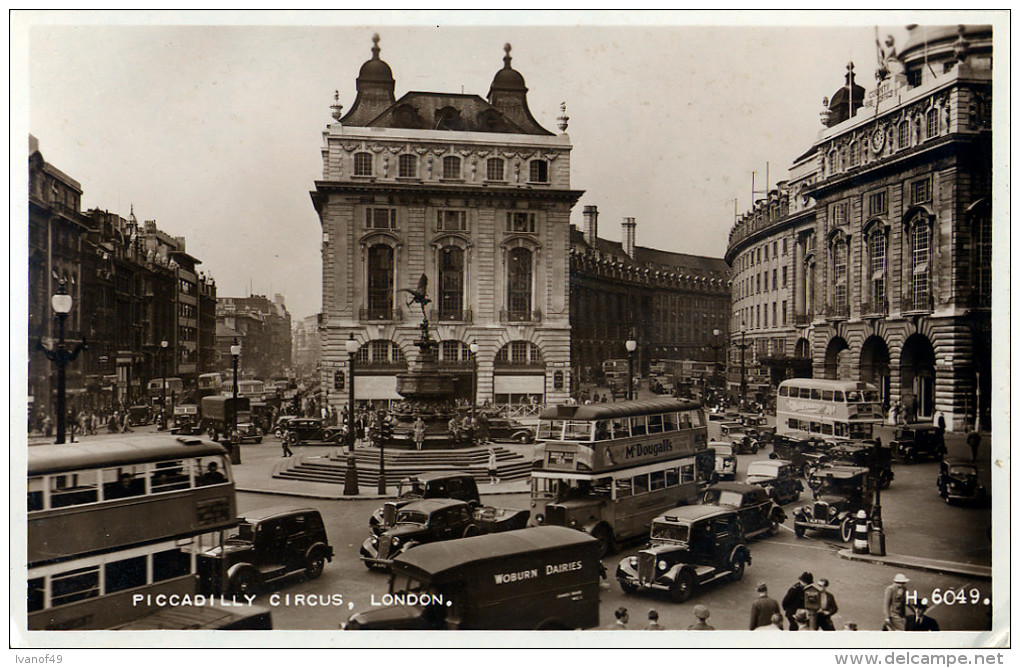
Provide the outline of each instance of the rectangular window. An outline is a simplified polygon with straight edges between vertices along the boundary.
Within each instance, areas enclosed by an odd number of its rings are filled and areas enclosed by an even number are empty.
[[[767,262],[769,258],[769,249],[768,245],[764,245],[764,260]]]
[[[769,284],[768,279],[768,273],[767,270],[764,274],[764,292],[768,292],[769,291],[768,284]]]
[[[372,154],[363,152],[355,154],[354,159],[354,176],[371,176],[373,173],[373,159]]]
[[[665,488],[665,471],[654,471],[650,473],[650,489],[653,491],[660,490]]]
[[[504,161],[499,158],[490,158],[487,162],[487,169],[486,178],[490,181],[504,181]]]
[[[911,204],[917,204],[930,202],[932,198],[932,192],[931,177],[912,182],[910,190],[911,194]]]
[[[404,178],[412,178],[417,177],[417,156],[408,154],[399,156],[399,167],[398,176]]]
[[[179,549],[175,549],[157,553],[153,555],[153,582],[157,582],[187,575],[191,572],[191,555]]]
[[[909,125],[908,121],[902,121],[897,128],[897,149],[903,149],[909,147]]]
[[[143,556],[113,562],[105,565],[105,593],[109,593],[142,586],[146,584],[147,578],[147,557]]]
[[[778,307],[777,302],[772,302],[772,315],[773,327],[778,326],[777,317],[777,309]]]
[[[50,580],[51,594],[51,603],[53,607],[99,596],[99,566],[91,566],[51,576]]]
[[[674,487],[680,485],[680,473],[679,468],[670,468],[665,470],[665,483],[666,487]]]
[[[926,112],[926,139],[931,139],[937,137],[939,133],[938,110],[934,107]]]
[[[788,252],[788,241],[785,237],[782,241],[783,254],[786,255]]]
[[[833,204],[831,211],[832,215],[831,219],[833,226],[844,225],[847,221],[847,204],[845,203]]]
[[[772,280],[773,290],[778,290],[777,273],[778,271],[775,267],[772,271]]]
[[[544,160],[532,160],[530,164],[530,181],[537,183],[545,183],[549,181],[548,170],[548,163]]]
[[[373,229],[395,229],[397,226],[397,210],[394,208],[373,208],[371,207],[366,209],[366,227]]]
[[[466,211],[456,210],[446,210],[442,209],[437,212],[437,231],[467,231]]]
[[[783,299],[782,304],[782,325],[787,325],[788,321],[787,305],[787,301]]]
[[[190,478],[187,466],[188,462],[181,460],[174,461],[162,462],[157,463],[152,473],[151,486],[152,493],[158,493],[190,488]]]
[[[868,212],[869,216],[883,215],[888,212],[887,192],[883,190],[878,192],[873,193],[868,196]]]
[[[648,473],[633,477],[633,492],[635,495],[647,493],[649,489]]]
[[[98,502],[98,488],[96,482],[96,471],[91,472],[73,473],[53,476],[49,479],[51,483],[50,494],[50,508],[57,508]]]
[[[782,266],[782,288],[786,288],[788,284],[788,270],[787,266]]]
[[[507,212],[506,229],[507,232],[526,233],[536,233],[536,216],[534,213],[512,212]]]

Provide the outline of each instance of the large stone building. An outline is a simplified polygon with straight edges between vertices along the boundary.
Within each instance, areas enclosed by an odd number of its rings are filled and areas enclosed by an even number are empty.
[[[734,290],[731,332],[741,331],[778,375],[807,372],[806,359],[815,377],[859,379],[876,384],[888,402],[901,402],[909,417],[928,419],[938,410],[945,414],[950,430],[972,426],[977,415],[986,426],[990,416],[991,364],[991,160],[992,32],[990,26],[909,27],[907,40],[897,54],[892,37],[885,42],[875,91],[857,85],[850,65],[845,86],[823,104],[823,131],[815,143],[794,165],[790,179],[739,221],[731,232],[727,260],[733,268]]]
[[[363,64],[356,82],[357,96],[347,115],[334,103],[334,122],[323,132],[323,173],[311,195],[322,226],[323,307],[322,320],[322,384],[330,387],[335,372],[347,364],[345,343],[352,334],[360,347],[356,364],[358,398],[368,400],[397,400],[396,375],[416,360],[421,312],[408,306],[404,288],[415,288],[422,273],[428,277],[428,316],[439,342],[439,366],[461,374],[457,392],[465,399],[470,395],[472,366],[469,345],[478,344],[478,400],[500,402],[564,402],[570,386],[569,255],[570,209],[582,193],[570,188],[570,141],[564,116],[557,135],[538,125],[528,108],[524,77],[511,67],[510,46],[505,46],[504,66],[494,75],[487,98],[463,93],[408,92],[396,99],[391,68],[381,60],[376,36],[371,59]],[[330,401],[341,402],[346,398],[331,394]]]
[[[321,319],[320,315],[316,314],[296,321],[293,326],[292,339],[292,357],[295,374],[299,377],[303,377],[312,374],[320,364],[321,344],[320,346],[319,328]]]
[[[595,380],[600,374],[600,365],[605,360],[628,357],[624,344],[632,335],[637,343],[635,354],[635,373],[646,374],[652,360],[694,360],[713,363],[722,361],[722,350],[727,340],[730,301],[729,268],[723,259],[664,251],[636,245],[637,224],[634,218],[623,218],[622,242],[614,242],[598,237],[598,207],[584,206],[583,230],[572,229],[570,259],[572,362],[576,374],[582,381]]]
[[[268,382],[275,378],[288,376],[291,372],[292,346],[291,318],[282,295],[276,294],[272,300],[262,295],[250,295],[246,297],[220,297],[216,305],[218,364],[219,370],[232,372],[233,359],[230,350],[235,337],[242,350],[239,360],[239,372],[242,377],[256,378]]]

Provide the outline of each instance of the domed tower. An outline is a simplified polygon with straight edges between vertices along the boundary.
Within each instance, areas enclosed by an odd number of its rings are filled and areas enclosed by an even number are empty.
[[[851,61],[847,66],[847,72],[845,76],[846,84],[833,95],[828,106],[829,116],[825,124],[829,127],[839,124],[854,115],[859,108],[864,104],[865,88],[855,83],[854,66]]]
[[[379,35],[375,34],[372,39],[372,58],[363,64],[356,80],[357,97],[350,111],[340,122],[345,125],[364,126],[394,103],[395,99],[394,91],[395,83],[390,66],[380,58]]]
[[[541,129],[545,134],[553,134],[540,127],[532,115],[528,107],[526,96],[528,90],[522,75],[511,67],[511,44],[504,44],[504,67],[496,73],[490,87],[487,98],[490,104],[504,114],[506,118],[522,127],[528,128],[533,127]]]

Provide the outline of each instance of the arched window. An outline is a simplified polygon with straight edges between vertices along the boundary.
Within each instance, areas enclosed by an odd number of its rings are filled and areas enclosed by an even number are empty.
[[[379,244],[371,247],[368,252],[368,318],[373,319],[393,319],[394,272],[394,251],[389,245]]]
[[[369,366],[401,366],[406,367],[406,359],[400,347],[393,341],[382,339],[375,339],[361,346],[356,354],[356,362],[360,367]]]
[[[446,246],[441,249],[439,259],[439,320],[463,320],[464,276],[464,250],[455,246]]]
[[[487,161],[487,171],[486,178],[490,181],[504,181],[504,160],[500,158],[489,158]]]
[[[439,351],[439,360],[448,364],[466,363],[471,361],[471,356],[469,347],[461,341],[453,340],[446,340],[441,343]]]
[[[532,289],[533,255],[529,249],[521,247],[510,249],[508,255],[507,278],[507,306],[511,320],[530,320],[532,308]]]
[[[910,291],[909,299],[911,303],[909,310],[920,310],[930,308],[931,297],[930,284],[931,238],[931,229],[929,220],[924,214],[918,213],[912,219],[909,227],[911,276],[909,281]]]
[[[399,167],[398,176],[404,178],[413,178],[417,176],[417,156],[409,154],[399,155]]]
[[[937,108],[933,107],[926,112],[925,119],[925,138],[930,139],[938,136],[939,132],[938,113]]]
[[[897,127],[897,148],[900,149],[908,148],[910,144],[909,137],[909,124],[907,120],[903,120]]]
[[[868,275],[872,312],[884,313],[886,309],[886,260],[887,238],[884,230],[877,228],[869,235],[867,242],[868,254]]]
[[[849,166],[854,167],[858,166],[860,159],[860,146],[859,142],[855,141],[850,144],[849,151]]]
[[[537,183],[545,183],[549,181],[548,170],[548,163],[544,160],[532,160],[530,163],[530,176],[529,181]]]
[[[837,152],[834,150],[828,154],[828,170],[829,174],[835,174],[837,171]]]
[[[461,178],[461,159],[456,156],[446,156],[443,160],[443,179],[457,179]]]
[[[373,173],[373,157],[371,153],[365,152],[359,152],[354,155],[354,176],[371,176]]]
[[[507,344],[500,349],[494,359],[495,366],[527,366],[544,365],[543,357],[539,348],[533,342],[522,340],[515,340]]]

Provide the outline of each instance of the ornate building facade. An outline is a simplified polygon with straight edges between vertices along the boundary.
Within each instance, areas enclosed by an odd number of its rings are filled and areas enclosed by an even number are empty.
[[[734,268],[734,297],[731,327],[743,323],[755,344],[774,341],[800,359],[809,359],[815,377],[858,379],[876,384],[888,402],[900,402],[909,418],[926,419],[941,410],[951,431],[972,427],[976,419],[987,425],[990,417],[991,367],[991,291],[992,279],[991,156],[992,34],[990,25],[952,27],[912,27],[899,54],[890,36],[881,55],[877,89],[867,92],[854,81],[852,64],[848,69],[847,82],[822,109],[823,133],[794,167],[791,180],[737,223],[731,233],[726,259]]]
[[[378,36],[374,37],[373,57],[362,66],[357,81],[357,97],[347,115],[334,103],[334,120],[323,134],[323,174],[311,195],[322,226],[323,306],[321,336],[323,386],[330,386],[336,371],[347,367],[346,341],[352,335],[360,347],[356,359],[357,398],[376,401],[396,399],[396,375],[416,361],[420,313],[408,307],[403,289],[415,286],[423,273],[429,278],[427,315],[439,342],[439,366],[460,373],[459,395],[470,396],[473,363],[469,346],[477,344],[477,400],[504,403],[565,401],[570,387],[570,331],[568,293],[569,215],[581,193],[570,188],[570,143],[564,115],[557,135],[538,125],[528,108],[524,78],[511,67],[510,46],[505,46],[504,66],[494,76],[486,99],[470,94],[409,92],[396,100],[392,70],[379,56]],[[342,403],[345,397],[331,396],[331,402]]]

